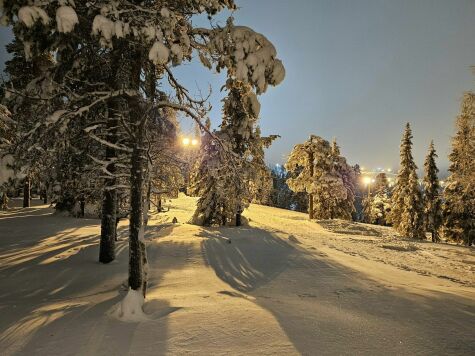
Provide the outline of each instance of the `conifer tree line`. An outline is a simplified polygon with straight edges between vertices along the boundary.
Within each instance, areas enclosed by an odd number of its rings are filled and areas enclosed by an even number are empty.
[[[394,186],[390,186],[387,176],[384,172],[378,174],[371,185],[372,190],[366,194],[358,181],[360,174],[358,165],[350,166],[340,154],[339,148],[335,141],[331,144],[320,137],[313,135],[305,142],[294,147],[288,158],[285,169],[273,170],[274,187],[271,196],[271,205],[299,211],[307,211],[310,219],[339,219],[354,220],[372,224],[391,226],[403,237],[418,239],[425,239],[428,232],[433,242],[440,242],[442,235],[446,240],[472,245],[475,239],[475,94],[467,91],[462,100],[460,113],[456,120],[456,133],[452,140],[452,151],[449,156],[450,161],[449,174],[443,189],[438,178],[439,169],[436,164],[437,155],[434,143],[430,142],[424,164],[424,178],[419,182],[416,165],[412,153],[412,130],[410,124],[406,124],[400,147],[400,166]],[[362,216],[354,213],[359,198],[364,196],[361,206]],[[300,194],[300,199],[296,199],[296,194]]]
[[[258,97],[284,79],[285,70],[272,43],[264,36],[247,27],[235,25],[231,16],[224,26],[196,27],[192,21],[193,16],[206,15],[212,24],[215,16],[224,11],[237,11],[234,0],[151,1],[124,1],[80,2],[69,0],[53,0],[37,2],[16,0],[0,2],[3,24],[12,27],[14,39],[7,49],[12,58],[6,65],[7,77],[2,87],[1,130],[1,155],[11,157],[11,168],[23,178],[28,191],[32,182],[41,187],[57,209],[75,210],[82,216],[88,203],[94,202],[102,219],[99,259],[103,264],[114,260],[117,223],[119,218],[129,216],[129,288],[145,296],[147,286],[146,267],[147,261],[144,236],[151,196],[176,192],[183,179],[183,165],[177,144],[179,128],[176,118],[179,113],[193,120],[201,131],[202,150],[196,166],[192,185],[201,196],[196,213],[196,222],[210,225],[239,224],[241,211],[271,186],[270,172],[264,165],[264,148],[269,146],[277,136],[262,137],[258,125],[260,106]],[[203,66],[226,74],[223,120],[219,130],[213,130],[206,123],[210,107],[207,97],[193,96],[175,75],[175,68],[198,57]]]

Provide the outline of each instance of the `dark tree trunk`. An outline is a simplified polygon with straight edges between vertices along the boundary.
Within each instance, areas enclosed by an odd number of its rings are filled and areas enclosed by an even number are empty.
[[[31,192],[31,180],[29,176],[27,176],[24,181],[23,188],[23,208],[29,207],[31,206],[30,202],[31,198],[30,194]]]
[[[236,216],[236,226],[241,226],[241,213],[237,213]]]
[[[133,125],[133,147],[131,159],[131,165],[130,184],[131,188],[130,199],[129,246],[129,287],[134,290],[141,290],[145,298],[146,293],[147,283],[146,267],[147,262],[146,249],[144,237],[144,226],[143,222],[144,212],[144,199],[146,195],[144,189],[146,154],[146,149],[144,148],[145,134],[145,130],[148,112],[142,112],[141,104],[138,97],[128,97],[130,121]],[[142,67],[139,59],[143,57],[141,52],[132,50],[128,54],[129,56],[125,62],[127,63],[131,81],[130,86],[138,90]]]
[[[102,263],[109,263],[115,259],[115,243],[116,239],[117,213],[117,194],[116,190],[110,190],[104,189],[102,209],[101,232],[99,260]],[[106,189],[108,185],[106,182]]]
[[[85,217],[85,201],[84,197],[81,197],[80,200],[80,217],[83,218]]]
[[[107,171],[113,174],[105,179],[104,186],[102,208],[101,233],[99,257],[99,261],[102,263],[109,263],[115,259],[115,247],[117,223],[117,208],[118,204],[117,199],[117,191],[114,187],[116,183],[116,178],[113,176],[116,171],[115,163],[109,163],[107,166]],[[117,143],[117,131],[116,133],[117,120],[110,117],[107,123],[108,127],[109,135],[108,139],[113,143]],[[108,146],[106,149],[106,161],[113,161],[116,157],[116,150],[113,148]]]
[[[135,147],[132,154],[131,175],[131,206],[129,232],[129,287],[135,290],[140,290],[143,286],[144,282],[143,277],[143,255],[144,250],[142,249],[141,232],[143,228],[143,159],[141,155],[145,153],[139,147]]]

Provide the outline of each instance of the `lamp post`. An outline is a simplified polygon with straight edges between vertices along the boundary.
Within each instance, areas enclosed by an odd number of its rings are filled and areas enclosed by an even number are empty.
[[[363,182],[368,188],[368,198],[370,197],[371,191],[371,183],[374,183],[375,181],[376,180],[368,176],[364,176],[366,177],[363,177]]]
[[[183,137],[181,141],[182,145],[183,146],[185,150],[194,150],[197,148],[199,141],[195,138]],[[186,153],[185,158],[187,164],[187,168],[185,176],[185,194],[187,194],[187,190],[189,182],[189,178],[191,167],[191,162],[193,158],[192,156],[187,154]]]

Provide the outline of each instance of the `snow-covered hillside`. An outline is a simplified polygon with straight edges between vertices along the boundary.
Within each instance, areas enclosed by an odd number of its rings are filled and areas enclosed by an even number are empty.
[[[146,321],[130,323],[119,321],[109,314],[126,294],[127,264],[127,223],[121,221],[117,260],[107,266],[97,263],[99,220],[77,219],[53,215],[50,208],[43,206],[0,212],[0,355],[174,355],[303,354],[307,355],[348,354],[468,355],[475,349],[475,254],[473,248],[400,239],[388,228],[338,221],[309,222],[302,213],[255,205],[244,213],[249,223],[242,227],[206,228],[187,224],[195,207],[196,199],[183,196],[164,205],[170,205],[170,212],[152,215],[146,234],[150,268],[149,290],[144,308]],[[176,216],[178,224],[171,223]]]

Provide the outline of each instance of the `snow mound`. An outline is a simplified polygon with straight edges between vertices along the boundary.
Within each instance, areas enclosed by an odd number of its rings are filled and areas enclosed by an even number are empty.
[[[35,23],[39,18],[45,26],[49,23],[50,19],[46,12],[42,8],[35,6],[24,6],[19,9],[18,14],[19,21],[29,28],[31,28]]]
[[[124,299],[119,303],[114,306],[109,313],[110,316],[121,321],[128,322],[140,322],[149,321],[149,319],[143,310],[144,298],[141,292],[129,288],[128,292]]]
[[[57,9],[56,16],[57,27],[59,32],[68,33],[74,29],[75,25],[79,23],[78,17],[75,11],[72,7],[68,6],[62,6]]]

